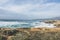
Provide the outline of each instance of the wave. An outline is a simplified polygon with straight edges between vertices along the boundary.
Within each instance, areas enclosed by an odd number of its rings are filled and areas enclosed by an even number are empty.
[[[44,27],[48,28],[46,27],[51,28],[57,27],[52,24],[48,24],[43,22],[38,21],[26,22],[21,21],[23,22],[17,22],[19,21],[12,22],[0,21],[0,28],[32,28],[30,27],[35,28],[39,28]]]
[[[34,28],[52,28],[57,27],[53,25],[55,24],[47,23],[41,22],[41,23],[35,26]]]

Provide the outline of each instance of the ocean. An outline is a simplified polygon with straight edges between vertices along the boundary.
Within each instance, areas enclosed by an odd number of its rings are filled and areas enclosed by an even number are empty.
[[[48,28],[52,28],[57,27],[53,25],[55,24],[48,23],[42,22],[44,21],[34,20],[29,21],[31,20],[27,21],[0,21],[0,28],[43,28],[41,27]]]

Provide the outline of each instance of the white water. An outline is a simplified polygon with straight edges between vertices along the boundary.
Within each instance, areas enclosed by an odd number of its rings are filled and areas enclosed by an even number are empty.
[[[43,28],[41,27],[48,28],[52,28],[57,27],[53,25],[55,24],[50,24],[42,22],[37,21],[31,22],[16,22],[18,21],[14,22],[10,22],[0,21],[0,27],[7,28],[29,28],[27,27],[31,28],[29,27],[36,28]]]
[[[55,24],[46,23],[42,22],[40,23],[34,26],[36,27],[33,28],[43,28],[41,27],[48,28],[52,28],[57,27],[53,25]]]

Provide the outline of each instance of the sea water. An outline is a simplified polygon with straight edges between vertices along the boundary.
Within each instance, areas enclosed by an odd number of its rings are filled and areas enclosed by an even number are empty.
[[[54,25],[50,23],[46,23],[42,21],[37,21],[39,20],[35,21],[31,20],[33,21],[0,21],[0,28],[42,28],[40,27],[52,28],[57,27],[55,26]]]

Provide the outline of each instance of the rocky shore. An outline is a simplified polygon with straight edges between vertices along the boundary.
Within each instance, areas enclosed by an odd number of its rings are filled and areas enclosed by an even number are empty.
[[[56,21],[58,20],[52,20],[54,21],[51,20],[47,21],[47,20],[43,22],[47,23],[51,23],[55,25],[57,27],[53,28],[0,28],[0,40],[60,40],[60,20]]]

